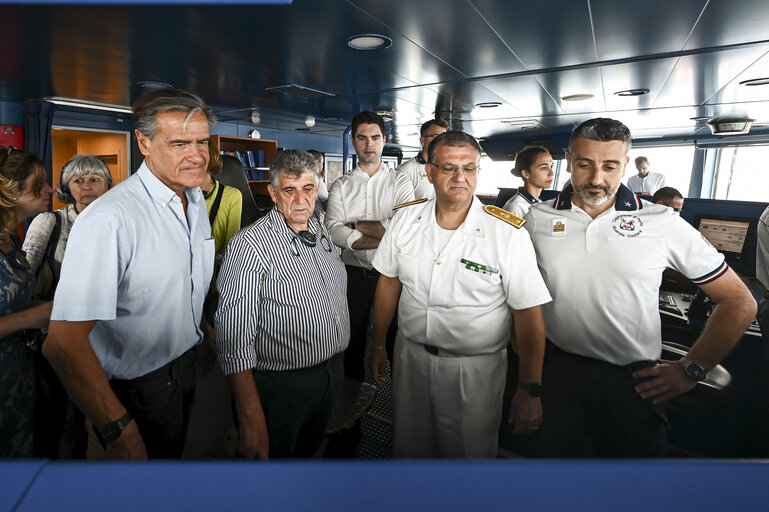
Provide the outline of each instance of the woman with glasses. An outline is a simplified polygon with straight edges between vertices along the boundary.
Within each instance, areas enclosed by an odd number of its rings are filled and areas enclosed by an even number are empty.
[[[30,304],[34,283],[34,275],[23,251],[17,231],[17,227],[21,221],[47,210],[52,189],[45,181],[45,172],[43,164],[35,155],[12,148],[0,148],[0,458],[32,456],[33,452],[33,435],[35,392],[35,374],[32,353],[26,346],[20,330],[47,328],[51,310],[51,301],[37,306]]]
[[[56,192],[57,199],[68,205],[54,212],[44,212],[33,219],[26,233],[23,248],[32,271],[36,277],[33,298],[42,301],[53,300],[70,231],[78,215],[90,204],[112,187],[113,183],[111,174],[106,164],[98,157],[88,154],[81,154],[74,157],[63,166]],[[87,432],[85,428],[85,418],[70,399],[59,378],[39,351],[35,358],[37,374],[37,387],[35,439],[35,456],[50,458],[85,458],[87,442]]]
[[[515,176],[524,179],[524,186],[519,188],[516,194],[502,207],[509,212],[520,217],[524,217],[531,205],[540,202],[539,198],[543,189],[551,187],[554,179],[553,160],[547,149],[537,146],[526,147],[516,155],[514,168],[510,172]]]

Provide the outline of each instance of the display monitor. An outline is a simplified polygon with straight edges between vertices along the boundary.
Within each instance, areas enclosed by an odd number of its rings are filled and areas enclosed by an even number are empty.
[[[700,214],[695,217],[694,226],[717,250],[725,255],[729,264],[733,266],[746,260],[752,251],[755,252],[755,236],[757,219],[743,217]]]

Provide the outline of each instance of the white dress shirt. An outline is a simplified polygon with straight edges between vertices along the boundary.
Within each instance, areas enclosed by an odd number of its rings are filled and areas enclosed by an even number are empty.
[[[636,174],[628,179],[628,183],[627,185],[630,190],[635,193],[639,193],[648,192],[649,194],[653,194],[661,188],[666,186],[666,180],[665,175],[653,172],[649,172],[649,174],[643,178],[642,178]]]
[[[331,235],[333,242],[342,249],[342,261],[346,264],[370,269],[377,249],[355,250],[350,247],[363,236],[361,232],[346,225],[362,221],[379,221],[387,230],[394,206],[414,200],[413,188],[407,176],[392,169],[381,163],[379,168],[371,177],[358,166],[351,173],[337,179],[331,186],[324,221]]]

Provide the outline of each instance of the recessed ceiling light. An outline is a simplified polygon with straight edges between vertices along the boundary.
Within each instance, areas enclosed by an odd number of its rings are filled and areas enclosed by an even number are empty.
[[[482,102],[475,105],[475,107],[480,108],[495,108],[501,106],[501,102],[489,101],[491,102]]]
[[[348,37],[347,44],[352,48],[358,50],[374,50],[387,48],[392,45],[392,40],[386,36],[378,34],[361,34]]]
[[[713,119],[707,123],[710,128],[712,133],[716,135],[725,135],[744,134],[749,132],[752,124],[755,120],[746,117],[738,116],[736,117],[722,117]]]
[[[615,92],[614,95],[626,97],[624,96],[638,96],[647,94],[651,91],[646,88],[634,88],[636,89],[631,89]]]
[[[764,77],[762,78],[758,78],[746,80],[739,83],[740,85],[751,86],[756,86],[769,85],[769,77]]]
[[[708,116],[697,116],[695,117],[691,117],[690,120],[697,121],[709,121],[711,118]]]
[[[143,88],[153,90],[158,90],[172,88],[174,87],[170,84],[157,81],[141,81],[137,84]]]
[[[590,99],[591,99],[595,96],[593,94],[589,94],[585,93],[583,94],[575,94],[564,96],[561,99],[564,101],[582,101]]]
[[[385,121],[383,122],[388,122],[393,121],[394,117],[394,114],[392,110],[379,109],[374,112],[378,115]]]

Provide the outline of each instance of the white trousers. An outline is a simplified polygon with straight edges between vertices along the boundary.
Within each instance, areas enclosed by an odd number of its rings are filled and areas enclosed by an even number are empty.
[[[399,458],[496,458],[498,451],[498,434],[502,413],[502,404],[507,368],[505,350],[495,353],[476,356],[445,357],[428,353],[422,345],[408,341],[399,330],[394,350],[395,370],[393,377],[394,425],[393,456]]]

